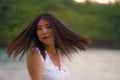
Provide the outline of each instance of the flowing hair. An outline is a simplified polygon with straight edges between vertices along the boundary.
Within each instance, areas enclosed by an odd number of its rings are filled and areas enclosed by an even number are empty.
[[[19,35],[9,43],[7,50],[8,56],[12,56],[10,55],[13,54],[15,59],[20,53],[21,55],[20,60],[27,51],[27,54],[29,50],[34,47],[38,47],[41,52],[41,54],[45,60],[45,51],[44,53],[45,47],[44,48],[43,44],[38,38],[36,32],[37,25],[39,20],[42,19],[44,19],[48,21],[53,31],[55,38],[55,47],[60,49],[60,50],[63,56],[64,55],[68,57],[72,55],[70,54],[73,54],[73,52],[77,52],[77,50],[86,50],[87,46],[91,43],[91,39],[85,36],[74,32],[70,30],[66,27],[57,19],[52,15],[48,13],[41,13],[43,14],[39,14]]]

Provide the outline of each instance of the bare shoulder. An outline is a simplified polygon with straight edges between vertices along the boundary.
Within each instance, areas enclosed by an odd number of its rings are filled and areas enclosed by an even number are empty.
[[[28,71],[33,80],[35,79],[38,80],[35,78],[40,78],[41,72],[41,70],[42,64],[40,55],[37,49],[32,49],[34,50],[31,50],[28,56],[27,61],[27,65]]]
[[[38,50],[35,48],[31,50],[29,54],[27,59],[27,63],[33,63],[31,64],[35,63],[33,64],[41,62],[40,54]]]

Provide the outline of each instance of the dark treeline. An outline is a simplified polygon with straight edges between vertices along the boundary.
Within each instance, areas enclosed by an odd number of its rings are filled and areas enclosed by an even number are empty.
[[[34,18],[37,15],[42,12],[48,12],[53,14],[54,15],[64,24],[74,31],[78,32],[79,33],[84,34],[92,38],[93,39],[93,43],[92,46],[95,47],[107,47],[120,48],[120,6],[118,3],[114,4],[102,4],[86,2],[87,3],[77,3],[72,0],[31,0],[33,1],[27,0],[20,0],[22,1],[14,0],[0,0],[0,44],[1,46],[5,46],[7,41],[13,38],[19,34]]]

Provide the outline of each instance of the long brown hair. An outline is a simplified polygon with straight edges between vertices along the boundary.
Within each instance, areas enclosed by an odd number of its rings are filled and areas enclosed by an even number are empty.
[[[20,53],[22,54],[20,58],[21,59],[23,55],[27,52],[33,47],[38,47],[40,49],[41,53],[45,60],[45,54],[44,50],[45,48],[42,43],[42,42],[38,40],[36,33],[37,24],[40,19],[44,19],[48,21],[50,25],[53,30],[55,37],[55,44],[56,48],[59,48],[61,50],[62,54],[68,57],[71,54],[69,53],[75,52],[79,49],[80,50],[86,50],[86,47],[91,43],[91,39],[90,39],[87,37],[76,33],[70,30],[66,27],[57,19],[52,15],[48,13],[44,13],[40,14],[25,28],[20,35],[13,40],[12,40],[8,46],[7,52],[9,57],[12,54],[14,54],[14,57],[17,57]]]

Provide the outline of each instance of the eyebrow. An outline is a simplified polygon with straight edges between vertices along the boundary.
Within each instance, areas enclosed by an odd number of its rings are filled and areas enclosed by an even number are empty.
[[[41,24],[38,24],[37,27],[41,27]],[[43,26],[47,26],[51,24],[48,24],[50,23],[46,24]]]

